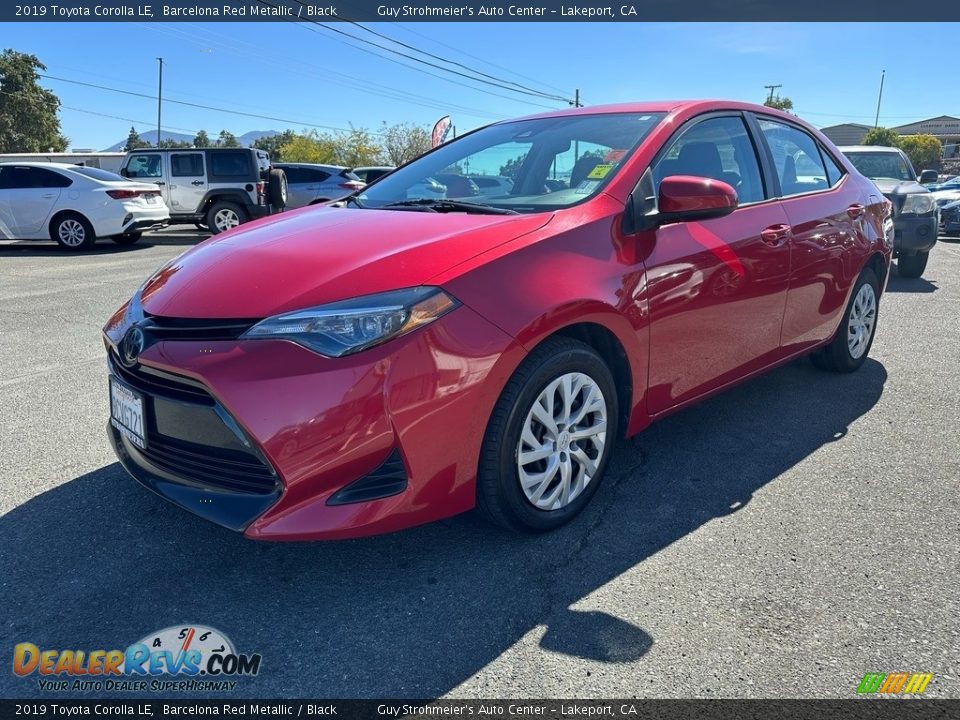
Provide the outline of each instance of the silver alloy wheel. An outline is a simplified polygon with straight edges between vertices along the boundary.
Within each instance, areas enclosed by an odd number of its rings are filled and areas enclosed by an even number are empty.
[[[240,219],[238,215],[233,209],[227,208],[222,208],[214,215],[214,223],[217,229],[222,232],[237,227],[240,223]]]
[[[602,391],[594,379],[581,372],[571,372],[556,378],[541,392],[526,416],[517,450],[517,468],[522,489],[528,500],[538,509],[550,511],[564,508],[582,493],[596,473],[604,452],[608,406]]]
[[[876,317],[876,296],[873,286],[866,282],[857,293],[851,308],[848,320],[848,348],[850,355],[854,360],[858,359],[863,355],[867,348],[874,329]]]
[[[86,231],[82,223],[73,218],[69,218],[62,221],[58,227],[58,237],[63,244],[69,247],[79,247],[85,241],[86,235]]]

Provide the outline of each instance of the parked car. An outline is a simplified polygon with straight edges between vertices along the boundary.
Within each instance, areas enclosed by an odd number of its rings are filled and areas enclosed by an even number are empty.
[[[407,190],[407,199],[416,199],[420,198],[429,199],[436,199],[446,197],[447,188],[434,178],[427,177],[418,182],[411,185]]]
[[[52,239],[66,249],[75,251],[90,250],[98,237],[109,237],[116,243],[124,245],[136,242],[144,231],[164,227],[170,222],[170,213],[155,185],[128,181],[117,174],[96,168],[45,162],[20,162],[16,163],[0,163],[0,237],[8,239]]]
[[[217,234],[253,219],[263,217],[286,207],[287,181],[283,171],[271,167],[268,153],[254,148],[221,148],[165,149],[146,148],[127,152],[119,173],[125,177],[151,183],[159,187],[170,210],[171,222],[175,224],[191,223]]]
[[[862,174],[874,181],[878,188],[892,203],[894,230],[894,253],[900,274],[906,277],[916,278],[921,276],[928,262],[929,251],[933,248],[937,240],[939,220],[935,198],[928,189],[922,186],[908,157],[899,148],[876,146],[846,146],[839,149]]]
[[[861,368],[870,350],[891,260],[892,226],[888,202],[819,131],[791,114],[740,102],[696,101],[589,107],[496,123],[451,141],[374,183],[337,206],[286,215],[201,243],[157,271],[103,328],[110,366],[111,442],[130,475],[174,503],[250,538],[276,540],[334,539],[392,531],[478,508],[486,517],[511,528],[544,532],[575,518],[599,488],[619,439],[745,379],[808,354],[819,368],[845,373]],[[490,166],[526,147],[511,194],[494,199],[410,198],[410,190],[466,161]],[[813,190],[798,185],[792,171],[798,157],[817,166],[825,186]],[[544,182],[553,165],[570,171],[571,187],[548,193]]]
[[[353,168],[352,172],[363,182],[368,184],[393,171],[396,168],[389,166],[373,166],[371,167],[361,167]]]
[[[960,235],[960,199],[942,207],[940,216],[941,220],[940,231],[942,235],[955,236]]]
[[[364,187],[364,182],[347,167],[307,163],[278,163],[273,166],[286,174],[288,186],[287,208],[297,208],[340,199]]]
[[[511,193],[513,186],[513,181],[510,177],[498,176],[469,175],[469,179],[478,187],[481,196],[494,196],[507,195]]]
[[[479,188],[471,178],[455,173],[438,173],[432,177],[437,182],[443,185],[445,189],[445,197],[450,198],[462,198],[475,197],[481,194]]]

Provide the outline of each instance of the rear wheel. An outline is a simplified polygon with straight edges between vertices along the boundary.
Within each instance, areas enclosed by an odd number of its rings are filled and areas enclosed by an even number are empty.
[[[929,255],[928,251],[914,253],[911,255],[905,255],[901,254],[898,258],[897,263],[898,271],[901,276],[909,278],[920,278],[927,264]]]
[[[612,374],[601,356],[590,346],[570,338],[552,338],[539,345],[515,372],[497,403],[485,434],[478,474],[478,508],[488,519],[512,529],[538,532],[554,529],[571,520],[587,505],[602,479],[618,433],[617,394]]]
[[[111,236],[112,241],[120,245],[131,245],[141,239],[143,233],[137,232],[124,234]]]
[[[85,251],[90,249],[94,246],[96,239],[95,232],[90,222],[84,217],[77,213],[64,213],[54,218],[50,226],[50,237],[62,247],[71,251]]]
[[[207,225],[209,229],[214,235],[234,228],[247,221],[247,215],[241,206],[235,203],[227,201],[220,201],[214,203],[207,212]]]
[[[817,368],[843,373],[856,371],[865,361],[873,342],[878,315],[879,281],[871,268],[865,268],[858,279],[838,330],[830,344],[810,356]]]

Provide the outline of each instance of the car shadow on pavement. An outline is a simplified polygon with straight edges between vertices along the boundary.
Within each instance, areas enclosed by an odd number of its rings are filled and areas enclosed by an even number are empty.
[[[912,293],[918,293],[922,294],[933,293],[939,289],[936,283],[922,277],[918,278],[907,278],[893,272],[889,277],[887,287],[887,292]]]
[[[602,486],[585,512],[567,527],[546,535],[516,535],[493,528],[470,514],[393,535],[336,543],[278,544],[252,542],[173,507],[135,484],[116,463],[80,476],[32,499],[0,518],[0,607],[4,607],[1,648],[8,653],[14,643],[29,641],[43,648],[120,649],[157,629],[187,623],[210,625],[226,633],[241,652],[263,654],[261,674],[240,683],[232,696],[287,697],[434,697],[451,691],[522,640],[550,654],[562,654],[604,663],[642,663],[657,638],[642,616],[617,617],[617,603],[606,603],[602,612],[583,599],[715,518],[737,523],[735,513],[749,504],[754,493],[824,446],[844,436],[849,426],[878,403],[887,377],[884,367],[872,359],[851,376],[821,373],[803,359],[660,422],[621,447]],[[35,678],[22,679],[0,672],[0,697],[40,695]]]

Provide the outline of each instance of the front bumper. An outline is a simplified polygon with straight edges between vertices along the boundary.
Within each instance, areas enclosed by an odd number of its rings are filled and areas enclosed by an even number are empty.
[[[475,482],[481,442],[494,403],[525,352],[510,337],[463,305],[429,326],[376,348],[342,358],[326,358],[283,340],[158,340],[140,353],[141,368],[172,381],[174,393],[181,386],[196,388],[202,396],[169,397],[169,388],[135,384],[115,362],[110,371],[145,396],[147,452],[140,451],[111,427],[110,438],[124,467],[140,482],[170,501],[214,522],[262,540],[308,540],[349,538],[389,532],[443,518],[471,509],[475,502]],[[218,462],[238,462],[240,451],[258,460],[276,476],[276,487],[242,488],[219,477]],[[195,464],[164,465],[164,459],[150,455],[152,433],[158,433],[162,452],[165,433],[175,433],[174,448],[207,455]],[[105,329],[106,344],[112,357],[129,324],[120,322]]]
[[[918,252],[926,252],[933,248],[937,240],[939,219],[938,213],[927,216],[897,216],[894,221],[894,248],[897,255],[904,253],[911,254]]]

